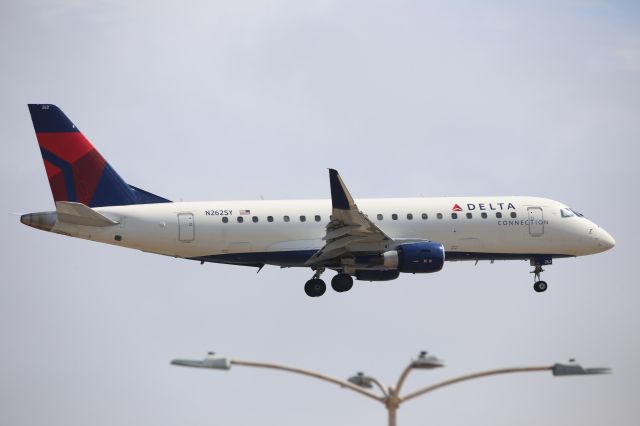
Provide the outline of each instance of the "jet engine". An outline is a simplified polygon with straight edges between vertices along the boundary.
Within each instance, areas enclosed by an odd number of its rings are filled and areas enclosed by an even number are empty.
[[[383,265],[389,269],[395,269],[404,273],[430,273],[440,271],[444,264],[445,255],[443,244],[432,242],[417,242],[399,245],[396,250],[388,251],[382,254],[383,258]]]

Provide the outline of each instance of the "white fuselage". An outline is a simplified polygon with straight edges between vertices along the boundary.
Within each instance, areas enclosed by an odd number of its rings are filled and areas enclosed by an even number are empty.
[[[324,245],[325,228],[332,212],[331,200],[284,200],[280,201],[234,201],[184,202],[104,207],[93,209],[120,224],[114,226],[102,227],[74,225],[58,221],[51,231],[86,239],[177,257],[229,261],[231,255],[251,255],[254,264],[274,264],[284,266],[304,266],[304,260]],[[610,248],[616,243],[606,231],[584,217],[573,215],[566,217],[561,212],[567,205],[549,199],[532,197],[443,197],[433,198],[362,199],[356,201],[359,209],[388,236],[395,240],[429,240],[443,244],[447,260],[527,258],[536,255],[558,257],[594,254]]]

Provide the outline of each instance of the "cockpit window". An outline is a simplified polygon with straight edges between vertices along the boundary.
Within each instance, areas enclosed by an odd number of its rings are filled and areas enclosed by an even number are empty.
[[[573,217],[575,216],[580,217],[584,217],[583,214],[580,213],[570,208],[566,207],[561,209],[561,217],[565,218],[568,217]]]

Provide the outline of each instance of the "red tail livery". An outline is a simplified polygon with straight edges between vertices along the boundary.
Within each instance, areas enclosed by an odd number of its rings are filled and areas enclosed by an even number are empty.
[[[89,141],[57,106],[49,104],[30,104],[29,108],[54,200],[77,202],[93,207],[169,202],[169,200],[128,185],[105,160]]]

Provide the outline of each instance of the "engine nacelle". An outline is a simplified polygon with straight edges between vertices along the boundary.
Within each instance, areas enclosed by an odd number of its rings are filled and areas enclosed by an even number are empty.
[[[396,269],[401,272],[408,273],[430,273],[440,271],[444,264],[445,255],[443,244],[432,242],[418,242],[414,243],[403,244],[397,247],[397,249],[383,253],[383,262],[384,266],[390,269]]]
[[[399,274],[399,270],[357,270],[355,275],[357,280],[370,281],[389,281],[398,278]]]

